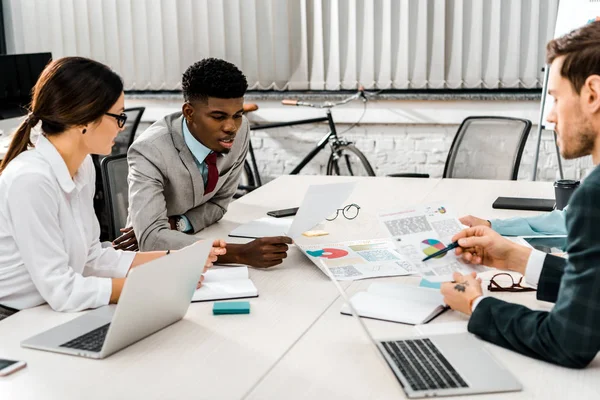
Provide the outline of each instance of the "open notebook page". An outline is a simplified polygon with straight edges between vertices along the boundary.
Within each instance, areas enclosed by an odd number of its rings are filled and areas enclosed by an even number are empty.
[[[191,302],[229,299],[237,298],[252,297],[258,296],[258,292],[254,284],[249,278],[248,267],[227,267],[229,268],[212,269],[204,273],[204,280],[201,288],[197,289]]]

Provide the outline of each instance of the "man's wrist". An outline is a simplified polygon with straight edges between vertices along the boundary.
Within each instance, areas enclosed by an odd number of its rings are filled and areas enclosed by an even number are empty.
[[[525,276],[526,268],[527,264],[532,251],[532,249],[521,245],[515,244],[514,248],[511,252],[508,269],[519,273]]]
[[[245,261],[244,250],[243,252],[244,244],[227,244],[227,251],[225,255],[218,257],[218,262],[223,263],[243,264],[247,264]]]

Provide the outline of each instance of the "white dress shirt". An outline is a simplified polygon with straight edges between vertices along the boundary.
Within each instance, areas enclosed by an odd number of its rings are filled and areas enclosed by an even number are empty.
[[[525,280],[528,285],[537,288],[543,267],[544,261],[545,261],[546,253],[535,249],[533,249],[528,260],[525,273]],[[477,306],[486,296],[480,296],[473,301],[471,311],[473,312]]]
[[[95,170],[90,156],[86,157],[73,179],[58,151],[46,137],[40,135],[34,149],[22,153],[11,162],[0,176],[0,278],[0,304],[17,309],[30,308],[47,302],[55,311],[75,311],[107,305],[112,291],[111,277],[125,277],[135,256],[133,252],[116,251],[112,248],[102,248],[99,241],[100,229],[93,207],[93,199],[95,188]]]

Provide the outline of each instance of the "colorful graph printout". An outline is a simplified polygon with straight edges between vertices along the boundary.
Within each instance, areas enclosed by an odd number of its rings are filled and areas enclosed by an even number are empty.
[[[310,256],[331,259],[335,259],[344,257],[348,255],[348,251],[342,249],[330,248],[324,248],[319,250],[308,250],[307,252]]]

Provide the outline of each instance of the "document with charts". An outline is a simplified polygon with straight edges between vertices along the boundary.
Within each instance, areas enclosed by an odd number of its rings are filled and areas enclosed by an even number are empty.
[[[378,277],[409,275],[416,272],[415,267],[403,256],[396,251],[393,241],[389,239],[379,239],[323,244],[299,245],[300,250],[320,269],[324,268],[319,264],[322,259],[337,280],[355,280]]]
[[[452,280],[453,272],[469,273],[473,271],[480,272],[487,270],[487,268],[479,265],[474,266],[465,263],[451,251],[422,263],[422,259],[444,248],[451,243],[452,236],[464,228],[459,221],[450,211],[448,205],[441,202],[416,206],[401,210],[386,211],[379,214],[379,219],[393,239],[397,252],[411,262],[422,276],[429,281],[436,282]]]

